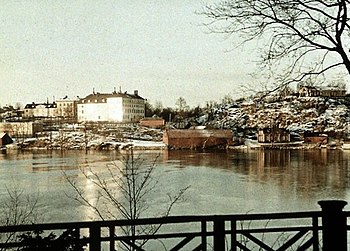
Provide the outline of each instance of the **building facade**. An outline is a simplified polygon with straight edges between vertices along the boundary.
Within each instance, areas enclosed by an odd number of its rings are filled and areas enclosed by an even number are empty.
[[[168,148],[173,149],[202,149],[216,147],[226,147],[233,143],[233,135],[231,130],[227,129],[215,129],[211,130],[207,129],[166,129],[163,134],[163,142]]]
[[[4,123],[0,123],[0,132],[5,132],[9,134],[12,137],[18,138],[23,137],[35,137],[38,132],[42,132],[43,130],[43,125],[42,123],[32,122],[6,122]]]
[[[317,86],[319,87],[312,86],[300,85],[299,88],[298,92],[300,97],[321,97],[338,98],[345,97],[346,93],[346,92],[345,88],[341,87],[327,86]]]
[[[57,108],[57,104],[55,102],[51,103],[47,102],[48,103],[38,103],[32,102],[34,103],[27,104],[24,109],[23,116],[25,118],[51,118],[55,116]]]
[[[58,100],[56,100],[56,106],[55,117],[59,117],[63,118],[76,120],[77,116],[77,105],[78,101],[65,98],[64,99]]]
[[[77,112],[78,122],[112,122],[135,123],[140,121],[145,115],[145,99],[139,96],[136,89],[133,94],[118,92],[115,91],[111,93],[96,93],[94,92],[86,97],[80,100],[77,105]]]
[[[50,103],[49,102],[43,103],[36,103],[34,102],[26,105],[23,112],[23,118],[32,118],[39,119],[52,118],[69,119],[73,121],[76,120],[77,114],[77,100],[72,100],[64,98]]]
[[[321,94],[320,90],[315,87],[311,86],[301,86],[299,90],[299,96],[302,97],[319,97]]]
[[[258,130],[258,136],[257,136],[259,144],[260,143],[282,143],[289,142],[291,141],[291,137],[289,132],[287,130],[280,128],[275,128],[277,127],[273,128],[263,128]]]
[[[140,125],[143,126],[153,128],[161,128],[165,126],[165,120],[163,118],[155,117],[151,117],[145,118],[147,117],[140,119]]]

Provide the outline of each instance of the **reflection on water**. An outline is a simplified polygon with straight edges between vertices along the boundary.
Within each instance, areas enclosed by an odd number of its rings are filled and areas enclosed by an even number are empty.
[[[178,167],[184,167],[189,165],[196,166],[204,166],[214,168],[221,168],[233,171],[238,174],[243,174],[246,179],[252,182],[272,183],[277,184],[280,189],[286,193],[286,196],[293,192],[297,193],[298,197],[311,198],[322,195],[328,198],[337,198],[344,199],[349,193],[349,180],[350,174],[349,170],[350,152],[338,150],[253,150],[236,150],[238,151],[222,152],[186,153],[179,151],[169,151],[164,153],[164,160],[172,163]]]
[[[318,209],[317,201],[323,199],[337,199],[350,200],[349,169],[350,152],[335,150],[253,150],[205,151],[168,151],[154,151],[136,152],[135,154],[150,161],[158,156],[155,172],[155,179],[159,182],[160,188],[150,200],[152,205],[150,210],[159,211],[161,206],[166,202],[162,199],[170,191],[177,191],[189,185],[191,186],[186,195],[187,200],[175,208],[173,214],[202,214],[245,213],[251,210],[255,212],[266,212],[312,210]],[[92,152],[88,154],[78,151],[40,151],[36,152],[13,152],[0,156],[0,198],[6,194],[6,186],[15,183],[32,193],[39,192],[41,204],[46,212],[46,221],[66,221],[86,219],[91,219],[91,212],[66,196],[75,194],[64,178],[62,171],[80,180],[81,189],[89,193],[92,200],[96,191],[91,190],[91,184],[82,177],[79,168],[93,167],[103,174],[106,170],[106,165],[121,158],[121,154],[117,152]]]

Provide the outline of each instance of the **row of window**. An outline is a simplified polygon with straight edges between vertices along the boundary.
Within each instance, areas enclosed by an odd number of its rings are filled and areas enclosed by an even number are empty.
[[[106,101],[106,99],[103,99],[100,101],[96,99],[95,98],[94,103],[101,102],[105,103]],[[91,103],[92,100],[87,100],[87,103]],[[82,103],[85,103],[85,100],[82,100]]]
[[[123,118],[123,120],[138,119],[144,118],[142,117],[144,116],[129,115],[124,115]],[[81,120],[85,120],[88,119],[84,116],[78,116],[78,119]],[[100,120],[101,118],[101,116],[99,116],[98,115],[97,120]]]
[[[124,107],[133,107],[144,108],[144,104],[123,104]]]
[[[145,111],[143,109],[139,110],[135,109],[125,109],[124,112],[127,113],[136,113],[141,114],[142,112],[142,115]]]
[[[135,109],[124,109],[124,112],[127,113],[133,113],[140,114],[144,114],[145,111],[143,109],[139,110]],[[84,110],[81,110],[81,114],[84,114]]]
[[[123,104],[132,103],[144,104],[144,100],[136,99],[124,99],[122,100]],[[107,101],[107,99],[103,99],[97,100],[99,99],[92,100],[88,99],[87,102],[88,103],[95,103],[99,102],[106,103]],[[85,103],[86,103],[86,100],[83,100],[80,102]]]
[[[72,107],[73,105],[74,104],[69,104],[65,103],[61,104],[63,103],[58,103],[58,106],[67,106]]]
[[[38,109],[32,110],[33,109],[28,110],[26,109],[25,108],[24,113],[40,113],[47,112],[45,113],[49,112],[54,113],[62,112],[60,113],[65,112],[74,112],[72,111],[74,110],[69,107],[66,108],[68,109],[64,109],[60,108],[60,109],[55,108],[53,112],[51,108],[51,110],[48,110],[48,108],[42,109]]]

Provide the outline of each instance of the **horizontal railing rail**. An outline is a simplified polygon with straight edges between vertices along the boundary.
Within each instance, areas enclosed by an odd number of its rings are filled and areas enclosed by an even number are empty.
[[[345,212],[335,206],[340,201],[330,201],[328,205],[331,209],[329,213],[323,206],[321,211],[253,214],[235,215],[175,216],[156,218],[149,218],[130,220],[97,221],[85,222],[53,223],[9,226],[0,226],[0,250],[11,250],[11,248],[22,247],[26,245],[39,245],[39,242],[25,242],[19,237],[26,233],[36,233],[44,236],[51,232],[58,234],[68,230],[72,230],[71,243],[86,246],[90,250],[118,250],[221,250],[318,250],[336,250],[347,250],[347,237],[350,226],[346,223],[350,216],[350,212]],[[35,241],[39,239],[32,237]]]

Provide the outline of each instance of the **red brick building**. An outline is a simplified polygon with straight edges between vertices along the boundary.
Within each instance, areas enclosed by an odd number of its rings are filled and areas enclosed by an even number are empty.
[[[153,117],[148,117],[140,120],[140,125],[142,126],[154,128],[163,128],[161,127],[165,126],[165,120],[163,118]]]
[[[184,149],[209,148],[212,147],[225,147],[232,144],[233,139],[233,135],[231,130],[208,130],[186,129],[168,129],[164,131],[163,138],[163,142],[169,147],[167,148]]]

